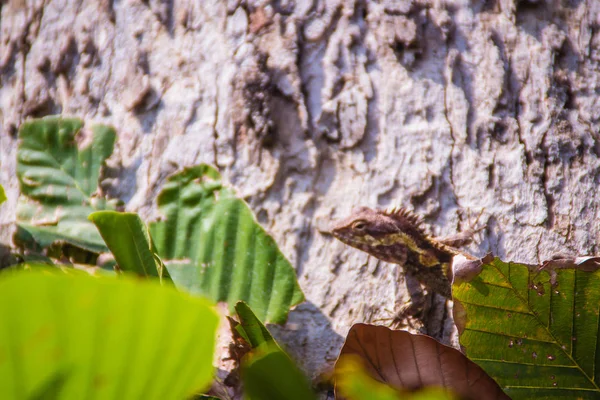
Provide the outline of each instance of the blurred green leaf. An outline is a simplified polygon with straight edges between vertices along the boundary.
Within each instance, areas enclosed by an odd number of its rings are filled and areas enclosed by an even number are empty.
[[[95,224],[108,247],[114,256],[121,270],[135,273],[141,276],[152,276],[172,282],[167,271],[157,254],[147,227],[136,213],[124,213],[112,211],[100,211],[90,214],[88,218]]]
[[[100,173],[106,159],[112,154],[115,138],[115,132],[111,127],[100,125],[93,126],[89,145],[78,149],[78,142],[81,138],[79,133],[82,127],[82,120],[57,117],[53,116],[29,121],[22,124],[19,131],[19,145],[17,151],[17,175],[19,180],[21,193],[17,208],[17,222],[18,226],[17,239],[31,247],[35,244],[44,248],[56,242],[65,242],[93,252],[108,251],[101,237],[91,222],[86,219],[92,211],[117,208],[115,203],[97,196]]]
[[[347,355],[340,358],[336,364],[335,372],[336,386],[336,393],[349,400],[360,400],[364,399],[381,400],[398,400],[402,398],[398,391],[370,377],[363,367],[359,357],[350,355]]]
[[[481,272],[467,281],[456,282],[453,286],[454,314],[460,335],[460,342],[469,358],[478,364],[501,385],[504,391],[514,399],[557,399],[561,398],[600,399],[600,338],[598,334],[600,327],[599,307],[600,303],[600,274],[598,260],[589,256],[578,261],[554,260],[544,264],[544,268],[515,263],[506,263],[496,258],[480,267]]]
[[[53,399],[84,399],[92,397],[106,399],[179,399],[205,388],[212,380],[212,362],[218,318],[214,309],[206,300],[189,296],[170,287],[151,282],[121,278],[91,277],[86,274],[65,274],[51,270],[37,269],[0,275],[0,399],[22,399],[39,398],[44,388],[59,391]],[[43,398],[52,398],[48,392]]]
[[[400,391],[393,388],[372,378],[365,369],[360,358],[356,356],[347,355],[340,358],[336,366],[335,372],[336,386],[336,392],[347,400],[398,400],[402,399],[409,400],[451,400],[459,398],[450,392],[438,387],[429,387],[416,391]]]
[[[316,399],[304,374],[300,371],[289,357],[277,347],[261,346],[261,348],[249,353],[242,364],[241,374],[247,399],[256,400],[307,400]]]
[[[2,185],[0,185],[0,204],[1,204],[7,200],[7,198],[5,192],[5,191]]]
[[[219,173],[213,168],[205,164],[186,169],[168,178],[158,198],[158,206],[164,218],[150,225],[150,230],[160,256],[164,261],[175,284],[191,292],[204,295],[214,300],[228,302],[231,312],[238,301],[243,300],[253,309],[259,319],[266,322],[284,323],[290,307],[303,301],[304,297],[296,279],[295,270],[278,248],[275,242],[258,223],[246,203],[235,196],[232,190],[223,186]]]

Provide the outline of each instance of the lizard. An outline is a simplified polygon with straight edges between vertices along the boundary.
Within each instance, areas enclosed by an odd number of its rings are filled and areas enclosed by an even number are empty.
[[[381,260],[403,266],[407,275],[413,276],[430,292],[438,293],[448,299],[451,299],[451,264],[454,257],[460,254],[470,259],[475,259],[471,255],[461,252],[456,248],[469,244],[477,230],[472,229],[448,238],[434,238],[426,233],[418,216],[403,208],[393,208],[386,210],[375,210],[365,207],[360,207],[353,210],[351,215],[334,223],[330,232],[335,238],[348,245],[361,250]]]

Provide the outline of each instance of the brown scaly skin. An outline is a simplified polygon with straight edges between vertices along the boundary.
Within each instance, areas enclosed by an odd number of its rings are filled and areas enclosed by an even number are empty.
[[[447,298],[451,298],[451,284],[448,278],[453,257],[460,253],[455,249],[443,243],[455,243],[456,239],[435,239],[427,235],[420,226],[419,218],[406,210],[401,208],[384,211],[375,210],[365,207],[361,207],[354,210],[350,216],[336,223],[331,231],[332,235],[346,244],[366,252],[384,261],[402,265],[407,273],[414,276],[431,292],[437,293]]]

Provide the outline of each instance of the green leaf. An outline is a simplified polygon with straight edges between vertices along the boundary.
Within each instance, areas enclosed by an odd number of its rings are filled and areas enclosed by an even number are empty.
[[[242,364],[241,374],[244,385],[244,389],[248,399],[255,400],[305,400],[316,399],[304,374],[298,369],[290,358],[286,354],[276,347],[267,348],[268,346],[260,349],[249,354]]]
[[[91,277],[86,274],[66,274],[37,268],[31,271],[19,271],[0,275],[0,398],[13,399],[43,398],[72,399],[98,398],[107,399],[148,399],[181,398],[206,388],[212,377],[212,361],[218,318],[214,309],[206,300],[189,296],[170,287],[151,282],[121,278]],[[54,395],[43,393],[44,387],[59,392]]]
[[[158,198],[158,207],[164,217],[161,221],[150,224],[150,230],[159,254],[164,261],[175,284],[191,292],[204,295],[215,301],[228,302],[231,312],[238,301],[243,300],[253,309],[259,319],[266,322],[284,323],[290,307],[303,301],[304,297],[297,282],[294,269],[278,248],[276,243],[257,222],[247,204],[235,196],[232,190],[223,186],[219,173],[213,168],[205,164],[182,170],[169,178]]]
[[[78,149],[77,143],[80,138],[79,132],[82,126],[82,120],[56,117],[48,117],[24,122],[19,131],[20,141],[17,152],[17,175],[19,180],[21,193],[17,207],[18,237],[27,243],[32,241],[43,248],[55,242],[66,242],[93,252],[102,252],[107,250],[98,232],[87,217],[92,211],[116,208],[115,204],[97,196],[100,173],[105,161],[112,153],[115,140],[115,131],[110,127],[98,125],[92,127],[92,136],[88,146]]]
[[[0,185],[0,204],[1,204],[7,200],[7,198],[5,192],[5,191],[2,185]]]
[[[542,268],[515,263],[506,263],[496,258],[482,265],[480,274],[467,281],[455,282],[453,286],[454,313],[460,336],[460,342],[469,358],[478,364],[497,381],[506,393],[514,399],[555,399],[562,398],[595,399],[600,398],[600,338],[598,334],[600,327],[600,274],[597,261],[590,258],[580,262],[563,263],[566,260],[546,262]]]
[[[268,330],[256,316],[247,304],[243,302],[238,302],[235,307],[236,312],[240,320],[240,324],[237,327],[238,332],[248,341],[252,348],[256,348],[262,345],[267,345],[279,347],[278,345]],[[243,333],[239,331],[243,329]]]
[[[152,276],[171,281],[166,269],[157,254],[147,227],[136,213],[124,213],[112,211],[99,211],[90,214],[88,218],[95,224],[108,247],[113,254],[120,268],[125,271],[129,271],[145,277]]]

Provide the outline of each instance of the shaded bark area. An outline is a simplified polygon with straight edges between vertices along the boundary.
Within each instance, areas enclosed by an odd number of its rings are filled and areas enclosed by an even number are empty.
[[[466,228],[482,210],[481,222],[487,225],[470,251],[478,256],[490,251],[504,259],[535,263],[557,254],[595,254],[600,233],[596,186],[600,178],[600,28],[600,3],[593,1],[388,1],[345,0],[114,1],[20,0],[2,4],[0,24],[0,180],[10,196],[0,215],[0,239],[8,244],[19,187],[15,177],[16,131],[25,118],[60,113],[115,125],[119,135],[104,188],[146,218],[156,217],[154,200],[165,178],[177,169],[202,162],[213,163],[249,202],[262,224],[270,231],[295,266],[308,301],[293,312],[287,325],[273,331],[309,374],[315,376],[331,366],[352,323],[384,319],[408,297],[401,268],[378,261],[341,244],[325,233],[332,220],[347,215],[353,206],[385,207],[400,204],[423,216],[435,235],[449,235]],[[429,329],[447,340],[453,329],[438,298]]]

